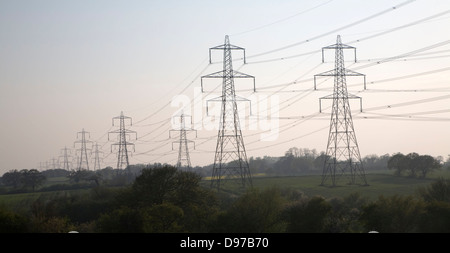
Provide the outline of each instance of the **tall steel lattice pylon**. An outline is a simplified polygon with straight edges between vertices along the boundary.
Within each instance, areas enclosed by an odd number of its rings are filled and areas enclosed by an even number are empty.
[[[60,151],[62,151],[62,156],[61,154],[59,158],[62,158],[63,161],[61,162],[59,162],[62,169],[66,170],[70,170],[71,166],[71,162],[69,160],[70,154],[70,150],[66,147]],[[61,165],[62,163],[62,167]]]
[[[100,145],[96,143],[93,147],[93,151],[92,152],[94,156],[94,170],[99,170],[101,169],[101,165],[100,160],[103,158],[100,158],[100,154],[103,153],[103,152],[99,150]]]
[[[220,190],[222,182],[229,181],[239,182],[242,187],[252,186],[252,180],[243,139],[239,119],[237,104],[237,97],[235,93],[234,78],[253,78],[255,77],[233,70],[232,64],[232,50],[244,50],[244,64],[245,62],[245,49],[230,44],[228,35],[226,36],[224,44],[216,47],[210,48],[210,63],[211,61],[211,50],[223,50],[223,71],[216,72],[202,77],[203,78],[222,78],[223,82],[222,84],[221,109],[220,121],[211,182],[211,188],[215,187]],[[253,81],[254,89],[255,91],[255,85]],[[202,84],[202,92],[203,90],[203,82]]]
[[[179,144],[178,153],[178,158],[176,166],[178,169],[185,168],[189,171],[192,167],[191,160],[190,162],[189,148],[188,143],[194,143],[194,150],[195,148],[195,142],[191,141],[187,139],[187,131],[195,131],[196,133],[196,130],[190,128],[186,128],[186,124],[185,119],[187,115],[186,116],[183,111],[179,117],[180,119],[179,129],[174,129],[170,130],[169,135],[170,138],[170,132],[175,131],[179,132],[179,141],[173,142],[172,145],[172,151],[174,142]]]
[[[118,153],[117,168],[118,170],[125,169],[129,166],[129,146],[133,146],[133,152],[134,150],[134,143],[127,141],[127,137],[131,134],[135,134],[137,140],[137,132],[126,129],[125,121],[130,119],[130,126],[132,125],[132,121],[131,117],[124,116],[122,111],[120,115],[112,119],[112,124],[114,127],[114,121],[119,119],[119,129],[108,133],[108,141],[109,139],[109,134],[114,133],[112,134],[117,134],[118,142],[111,144],[111,153],[114,146],[118,146]]]
[[[319,99],[332,99],[332,109],[325,163],[324,164],[321,185],[326,185],[328,180],[331,180],[331,186],[336,186],[338,179],[343,176],[349,177],[349,184],[355,184],[368,185],[366,179],[357,141],[354,128],[350,106],[349,99],[360,99],[361,110],[362,112],[362,98],[349,94],[347,90],[346,76],[363,76],[365,75],[346,69],[344,63],[344,49],[356,49],[353,47],[342,44],[340,36],[337,36],[337,40],[336,44],[322,48],[322,56],[324,49],[335,49],[335,69],[315,76],[330,76],[334,76],[334,89],[333,94]],[[355,63],[356,61],[356,50],[355,52]],[[322,108],[320,104],[320,112]]]
[[[86,135],[89,135],[90,138],[90,133],[85,131],[83,128],[82,131],[77,133],[77,138],[79,138],[81,134],[81,140],[75,141],[74,145],[75,144],[79,143],[80,144],[80,148],[76,150],[80,152],[78,159],[77,170],[79,171],[83,169],[88,170],[89,170],[89,164],[88,159],[87,150],[91,150],[86,145],[92,142],[86,139]]]

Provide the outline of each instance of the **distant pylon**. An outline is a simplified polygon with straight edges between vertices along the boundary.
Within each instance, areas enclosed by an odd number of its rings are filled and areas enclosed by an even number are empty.
[[[78,161],[77,170],[81,171],[84,167],[85,170],[89,170],[89,164],[88,159],[87,150],[90,150],[87,146],[88,143],[92,143],[93,142],[86,139],[86,134],[88,134],[90,138],[90,133],[85,131],[83,128],[82,131],[77,133],[77,140],[79,137],[81,133],[81,140],[75,141],[74,145],[78,143],[80,144],[80,148],[78,149],[77,149],[80,153],[78,159]]]
[[[61,168],[65,170],[70,170],[71,168],[71,162],[69,161],[70,153],[70,149],[69,149],[66,147],[60,151],[62,151],[62,156],[61,154],[59,158],[62,158],[62,162],[60,160],[60,167],[62,163],[62,166]]]
[[[101,169],[100,161],[101,159],[99,154],[104,152],[99,150],[100,145],[99,145],[96,143],[93,147],[93,152],[92,150],[94,157],[94,170],[98,170]]]
[[[129,158],[128,154],[129,150],[129,146],[133,146],[133,151],[134,149],[134,143],[128,142],[126,137],[130,135],[128,134],[136,134],[136,140],[137,138],[137,132],[126,129],[125,119],[126,120],[130,119],[130,126],[132,125],[132,121],[131,117],[124,116],[122,111],[120,115],[121,116],[114,117],[112,120],[112,124],[114,127],[114,120],[119,120],[119,129],[108,133],[108,141],[109,139],[109,134],[114,133],[114,134],[118,134],[118,142],[111,144],[111,153],[112,151],[112,146],[119,146],[119,148],[117,158],[118,158],[117,163],[117,168],[120,172],[121,169],[126,169],[129,165]]]
[[[40,162],[38,167],[39,167],[40,170],[44,170],[48,169],[47,166],[47,164],[43,162]]]
[[[52,166],[50,167],[53,169],[57,169],[59,166],[58,159],[54,158],[52,158],[51,161]]]
[[[323,49],[335,49],[335,69],[315,76],[334,76],[334,89],[333,94],[319,99],[333,99],[329,133],[325,162],[324,162],[321,185],[325,185],[328,180],[331,179],[331,186],[336,186],[337,180],[340,176],[345,176],[349,177],[349,184],[357,184],[357,179],[361,180],[358,184],[367,185],[365,174],[354,129],[350,107],[349,100],[355,98],[360,99],[361,112],[362,110],[362,102],[361,98],[347,92],[346,75],[359,76],[364,75],[353,71],[345,69],[343,49],[355,49],[352,47],[342,44],[340,36],[337,36],[337,43],[322,49],[323,55]],[[355,55],[355,63],[356,61],[356,53]],[[320,105],[320,111],[322,110]]]
[[[244,50],[244,64],[245,62],[245,49],[230,44],[228,36],[225,36],[225,44],[216,47],[210,48],[210,63],[211,61],[211,50],[216,49],[224,51],[223,64],[223,70],[201,77],[204,78],[222,78],[222,96],[219,98],[222,104],[221,109],[220,121],[211,182],[211,187],[220,190],[223,179],[238,181],[242,187],[252,186],[252,180],[241,130],[237,106],[234,82],[234,78],[254,78],[255,77],[233,70],[232,65],[232,50]],[[255,83],[253,82],[254,88],[255,91]],[[202,92],[203,90],[203,82],[202,84]]]
[[[179,133],[179,141],[173,142],[172,145],[172,150],[173,148],[173,144],[175,143],[179,143],[178,156],[176,167],[180,169],[181,168],[185,168],[189,171],[192,167],[190,160],[189,150],[188,143],[194,143],[194,150],[195,148],[195,142],[188,140],[186,131],[197,131],[195,130],[190,128],[186,128],[185,119],[186,116],[182,110],[180,117],[180,123],[179,128],[181,129],[174,129],[170,130],[169,135],[170,138],[170,132],[174,131],[178,131]]]

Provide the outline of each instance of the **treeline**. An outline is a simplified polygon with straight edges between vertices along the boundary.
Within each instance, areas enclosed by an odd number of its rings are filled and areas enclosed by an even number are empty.
[[[249,165],[253,173],[264,173],[269,176],[291,176],[317,174],[322,173],[324,162],[328,156],[323,152],[318,153],[315,149],[299,148],[294,147],[286,151],[284,156],[280,157],[272,157],[268,156],[255,158],[251,157],[249,160]],[[416,153],[412,153],[405,155],[401,153],[397,153],[393,155],[386,154],[381,156],[375,155],[369,155],[362,158],[362,163],[365,170],[370,171],[393,170],[395,175],[400,176],[405,176],[419,178],[424,178],[428,175],[442,168],[450,169],[450,156],[446,161],[441,157],[433,157],[429,155],[420,155]]]
[[[81,171],[57,169],[47,170],[40,172],[35,169],[27,170],[12,170],[5,173],[0,179],[0,193],[12,193],[42,191],[65,190],[70,189],[85,188],[102,185],[107,186],[122,186],[133,182],[134,178],[141,173],[142,169],[150,167],[157,167],[168,166],[168,164],[155,163],[152,165],[142,165],[144,164],[131,165],[123,170],[114,169],[110,167],[94,171]],[[327,157],[324,152],[318,152],[314,149],[292,147],[287,151],[283,157],[273,157],[269,156],[259,157],[249,159],[249,166],[252,174],[262,174],[268,176],[292,176],[321,174],[323,169],[323,165]],[[373,171],[392,170],[396,176],[402,176],[420,178],[424,178],[439,169],[450,169],[450,155],[446,162],[442,157],[434,157],[427,155],[420,155],[416,153],[412,153],[405,155],[401,153],[397,153],[393,155],[386,154],[381,156],[375,155],[369,155],[362,158],[363,167],[367,171]],[[203,177],[208,177],[212,175],[213,164],[205,166],[197,166],[190,169]],[[55,177],[67,178],[69,182],[49,185],[46,184],[48,178],[53,178]]]
[[[110,167],[94,171],[82,170],[74,170],[54,169],[39,171],[35,169],[11,170],[5,173],[0,178],[0,193],[3,194],[32,192],[41,192],[63,190],[68,190],[90,188],[101,185],[106,186],[123,186],[131,183],[144,167],[148,167],[148,165],[129,165],[126,169],[120,170],[114,169]],[[48,181],[53,178],[60,178],[61,182],[55,184]]]
[[[195,233],[199,232],[210,233],[366,233],[373,230],[383,233],[406,233],[421,232],[450,233],[450,180],[441,178],[420,191],[415,196],[380,196],[376,201],[369,201],[356,193],[344,197],[327,199],[320,196],[308,196],[297,190],[283,188],[249,189],[239,196],[222,192],[216,192],[201,186],[201,176],[195,173],[182,171],[170,166],[144,168],[132,184],[125,187],[95,187],[86,193],[72,194],[65,192],[53,195],[43,195],[38,199],[31,202],[27,211],[16,211],[4,206],[0,206],[0,232],[66,233],[73,230],[84,233]]]
[[[416,178],[425,178],[429,174],[445,166],[442,162],[428,155],[420,155],[416,153],[410,153],[406,155],[399,153],[397,153],[389,159],[387,165],[389,169],[394,170],[394,174],[398,176],[406,176]]]
[[[26,170],[28,169],[21,170],[12,170],[4,174],[1,178],[1,184],[12,187],[12,192],[20,192],[35,191],[35,189],[44,183],[47,177],[42,173],[35,169]]]
[[[252,174],[262,173],[268,176],[292,176],[305,175],[318,174],[322,173],[324,162],[327,156],[324,152],[319,152],[314,149],[292,147],[285,152],[284,156],[278,157],[271,156],[257,157],[249,157],[249,166]],[[361,158],[365,169],[370,171],[377,170],[387,170],[387,163],[391,156],[387,154],[381,156],[375,155],[371,155]],[[204,166],[202,167],[198,166],[192,169],[203,176],[211,176],[213,165]]]

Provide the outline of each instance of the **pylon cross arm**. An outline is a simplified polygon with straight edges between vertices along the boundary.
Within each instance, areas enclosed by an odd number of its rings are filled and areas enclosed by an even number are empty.
[[[255,77],[251,75],[246,74],[238,71],[233,70],[231,76],[227,76],[227,74],[225,70],[220,71],[216,72],[215,72],[201,77],[201,92],[204,92],[203,85],[203,78],[224,78],[228,77],[233,78],[252,78],[253,80],[253,90],[256,91],[256,84]]]

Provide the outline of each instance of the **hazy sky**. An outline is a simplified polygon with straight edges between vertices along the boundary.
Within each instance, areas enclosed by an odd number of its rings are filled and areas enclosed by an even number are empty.
[[[252,101],[252,117],[248,116],[248,103],[241,102],[243,119],[241,123],[248,157],[279,156],[291,147],[307,148],[325,151],[328,137],[331,100],[322,100],[323,113],[319,113],[319,98],[332,94],[333,78],[321,78],[317,80],[318,89],[314,90],[313,75],[334,69],[334,51],[326,49],[322,64],[321,48],[335,43],[339,34],[343,43],[356,47],[358,62],[354,63],[353,51],[346,49],[346,67],[366,75],[367,89],[363,90],[363,77],[347,77],[348,92],[363,98],[363,112],[359,112],[359,101],[351,100],[355,130],[362,156],[414,152],[447,158],[450,152],[450,2],[446,0],[372,0],[368,1],[338,0],[179,1],[167,0],[138,1],[86,0],[69,1],[53,0],[0,0],[0,112],[2,116],[0,131],[0,174],[12,169],[26,169],[37,168],[59,157],[64,146],[73,150],[77,135],[83,128],[90,133],[90,140],[101,145],[103,153],[102,167],[117,165],[116,148],[111,148],[116,136],[107,132],[117,130],[118,124],[112,125],[112,119],[122,112],[134,121],[129,130],[136,131],[135,150],[130,159],[131,164],[160,162],[175,164],[177,160],[177,136],[173,131],[172,116],[190,101],[191,109],[184,110],[192,116],[197,135],[192,132],[187,136],[196,144],[189,147],[193,166],[213,163],[218,122],[206,114],[206,100],[220,96],[221,79],[205,80],[205,93],[200,93],[200,77],[221,70],[223,51],[212,51],[212,65],[208,61],[209,48],[223,44],[225,35],[229,35],[231,44],[246,48],[247,64],[242,62],[243,52],[233,51],[233,69],[256,77],[256,93],[251,92],[252,84],[249,80],[235,80],[237,94]],[[208,103],[211,115],[218,111],[218,104]]]

